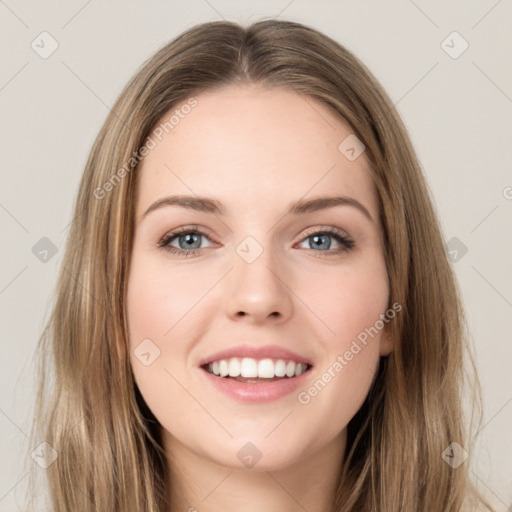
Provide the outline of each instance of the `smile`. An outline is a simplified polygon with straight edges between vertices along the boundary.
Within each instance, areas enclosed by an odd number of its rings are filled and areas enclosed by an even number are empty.
[[[201,373],[206,380],[206,384],[223,395],[242,403],[255,404],[261,404],[279,400],[294,393],[301,387],[305,387],[307,381],[312,373],[311,370],[312,366],[306,363],[298,363],[281,359],[273,360],[268,358],[260,360],[249,358],[232,358],[219,360],[200,366]]]
[[[262,382],[278,378],[290,378],[299,376],[309,369],[310,365],[293,361],[287,361],[283,359],[276,359],[266,358],[260,360],[248,357],[242,358],[233,357],[228,359],[222,359],[212,362],[205,366],[206,371],[214,375],[224,378],[234,378],[239,381],[254,382]]]

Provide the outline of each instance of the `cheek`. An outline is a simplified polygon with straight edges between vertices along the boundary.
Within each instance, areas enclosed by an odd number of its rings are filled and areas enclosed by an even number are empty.
[[[316,379],[305,388],[300,390],[298,400],[302,405],[310,407],[320,417],[329,414],[331,422],[325,427],[333,436],[338,429],[347,424],[364,402],[377,370],[380,356],[380,344],[385,324],[381,319],[388,305],[389,291],[387,276],[384,263],[379,260],[379,264],[373,266],[367,265],[359,271],[353,268],[343,272],[334,272],[330,275],[318,276],[314,287],[304,288],[301,296],[318,316],[316,333],[325,355],[316,370]]]
[[[302,296],[305,302],[324,324],[323,334],[320,339],[324,340],[328,349],[345,350],[349,348],[351,340],[365,337],[365,333],[375,325],[386,310],[389,298],[389,290],[384,262],[377,265],[339,270],[328,273],[320,274],[314,279],[309,276],[304,277]],[[372,329],[373,338],[377,337]]]
[[[172,388],[172,378],[168,372],[174,373],[172,362],[177,361],[183,362],[187,348],[187,338],[185,328],[189,329],[188,335],[190,335],[190,327],[183,319],[197,301],[193,286],[189,286],[179,274],[166,272],[165,268],[148,258],[135,252],[133,255],[127,290],[127,308],[130,354],[130,360],[134,376],[140,391],[149,406],[153,409],[161,396],[170,396],[161,393],[162,389]]]
[[[193,287],[188,286],[181,276],[165,271],[165,266],[157,266],[151,259],[134,254],[128,283],[127,298],[127,310],[130,352],[130,363],[136,384],[145,402],[160,423],[173,431],[179,431],[187,427],[179,424],[185,420],[185,415],[172,414],[176,411],[189,410],[193,405],[187,397],[179,383],[185,383],[184,374],[186,370],[183,364],[186,358],[189,335],[196,335],[188,324],[186,315],[197,301]],[[188,336],[185,333],[188,328]]]
[[[178,271],[166,262],[164,257],[147,254],[142,251],[133,251],[127,293],[127,311],[131,367],[139,389],[145,400],[157,417],[163,411],[168,411],[171,404],[180,410],[187,398],[180,384],[186,383],[190,372],[189,363],[191,349],[197,341],[205,337],[206,319],[209,314],[210,303],[205,295],[215,284],[218,279],[217,274],[208,269],[199,272],[185,265]]]
[[[144,338],[150,338],[162,343],[174,336],[179,323],[194,307],[201,295],[198,280],[193,274],[182,272],[169,272],[166,267],[151,259],[134,256],[128,282],[127,303],[127,312],[131,343],[135,344]]]

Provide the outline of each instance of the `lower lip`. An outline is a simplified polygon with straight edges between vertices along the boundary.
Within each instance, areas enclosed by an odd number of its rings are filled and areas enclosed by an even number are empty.
[[[229,378],[223,378],[210,373],[201,367],[201,371],[215,388],[233,398],[242,402],[257,403],[262,403],[277,400],[295,391],[309,376],[311,368],[298,376],[290,378],[285,378],[273,381],[257,383],[248,383],[242,382]]]

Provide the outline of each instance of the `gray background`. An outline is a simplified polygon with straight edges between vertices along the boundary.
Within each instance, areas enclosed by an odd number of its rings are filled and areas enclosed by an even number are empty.
[[[267,15],[310,24],[347,46],[367,64],[391,96],[405,122],[428,179],[449,247],[458,251],[453,264],[458,277],[470,325],[485,401],[484,419],[476,440],[473,476],[499,512],[512,510],[512,394],[510,324],[512,309],[512,243],[512,169],[512,75],[509,58],[512,53],[511,0],[454,1],[449,3],[438,1],[343,2],[294,0],[264,1],[193,0],[189,2],[83,1],[47,2],[0,0],[0,131],[0,220],[2,245],[0,275],[1,346],[0,399],[0,510],[16,511],[28,479],[19,450],[26,450],[34,392],[32,356],[48,312],[81,174],[92,143],[113,102],[138,66],[165,42],[196,23],[224,18],[247,22]],[[58,44],[57,50],[45,59],[31,47],[33,40],[39,52],[50,49],[50,38],[39,35],[46,30]],[[57,247],[56,255],[39,253],[45,236]],[[458,57],[464,42],[451,34],[456,31],[470,46]]]

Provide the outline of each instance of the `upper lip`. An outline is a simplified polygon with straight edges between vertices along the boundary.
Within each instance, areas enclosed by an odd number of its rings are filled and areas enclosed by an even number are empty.
[[[229,359],[234,357],[245,358],[263,359],[267,358],[274,359],[282,359],[299,363],[305,363],[311,366],[312,364],[311,360],[292,351],[283,347],[276,345],[271,345],[257,346],[245,344],[228,348],[215,353],[201,360],[198,366],[203,366],[213,362],[225,359]]]

